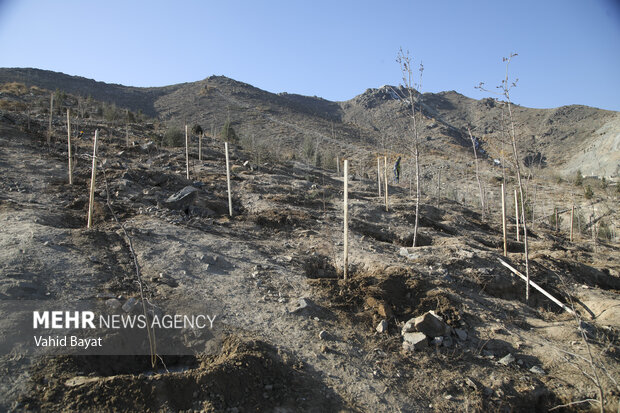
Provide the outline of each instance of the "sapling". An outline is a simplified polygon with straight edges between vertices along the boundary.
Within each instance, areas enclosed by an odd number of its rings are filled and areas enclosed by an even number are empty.
[[[516,131],[515,122],[512,110],[512,104],[510,95],[511,89],[517,85],[518,79],[513,82],[509,82],[509,66],[513,57],[518,55],[512,52],[508,57],[502,58],[506,66],[505,73],[505,77],[497,88],[500,89],[500,93],[505,99],[504,103],[508,111],[508,119],[510,126],[509,135],[511,142],[513,158],[517,179],[519,194],[521,201],[521,215],[525,218],[525,206],[523,200],[525,199],[524,192],[524,186],[522,180],[520,162],[517,148]],[[529,261],[528,236],[527,231],[527,222],[524,218],[521,223],[523,227],[524,250],[527,282],[526,283],[526,301],[529,301],[529,280],[530,276]],[[483,82],[477,87],[483,90]],[[520,229],[517,226],[517,234]]]
[[[407,90],[411,109],[412,131],[412,152],[415,163],[416,191],[415,218],[413,241],[412,246],[415,247],[417,242],[417,236],[419,221],[420,184],[420,166],[419,135],[416,118],[416,101],[414,98],[414,89],[412,61],[408,51],[406,53],[400,48],[397,59],[401,69],[403,85]],[[418,89],[420,89],[423,70],[423,66],[420,62],[419,70],[420,76],[420,80],[418,84]]]

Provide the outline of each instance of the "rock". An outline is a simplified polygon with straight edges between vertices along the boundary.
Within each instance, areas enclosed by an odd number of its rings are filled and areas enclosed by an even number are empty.
[[[466,378],[465,383],[467,386],[475,390],[478,390],[480,386],[476,381],[470,378]]]
[[[429,346],[426,337],[426,335],[420,332],[414,332],[412,333],[406,333],[402,336],[404,337],[403,348],[410,350],[421,350]],[[406,347],[405,343],[409,343]]]
[[[498,363],[506,366],[511,364],[511,363],[515,362],[516,359],[515,358],[512,354],[509,353],[509,354],[505,356],[498,361]]]
[[[543,375],[547,373],[540,367],[538,366],[533,366],[529,371],[535,374]]]
[[[401,335],[408,333],[417,331],[415,329],[415,318],[411,318],[413,319],[408,320],[402,328],[401,333]]]
[[[399,249],[399,254],[409,259],[414,260],[418,258],[418,256],[409,252],[409,250],[405,247],[401,247],[400,251]]]
[[[186,186],[181,190],[170,196],[165,202],[165,206],[171,209],[187,211],[194,201],[197,195],[198,189],[192,186]]]
[[[318,305],[308,298],[303,297],[298,300],[298,307],[291,312],[297,314],[312,315],[318,315],[321,309]]]
[[[381,321],[376,327],[376,331],[381,334],[384,333],[386,333],[388,329],[388,324],[386,320],[381,320]]]
[[[121,302],[117,299],[115,298],[111,298],[107,300],[106,299],[105,304],[107,309],[114,312],[119,310],[122,306]]]
[[[130,297],[122,306],[123,311],[130,313],[136,308],[139,303],[138,299],[134,297]]]
[[[231,168],[231,172],[234,173],[238,173],[245,169],[243,168],[245,167],[238,165],[233,165]]]
[[[447,348],[451,348],[453,345],[453,340],[451,336],[447,336],[443,337],[443,346]]]
[[[146,143],[141,145],[140,146],[140,150],[145,153],[148,153],[155,149],[155,145],[153,141],[150,141]]]
[[[451,331],[451,327],[444,323],[443,320],[432,311],[429,311],[423,315],[408,321],[403,328],[403,332],[408,332],[413,324],[413,330],[421,332],[430,337],[447,336]]]
[[[320,331],[318,337],[322,340],[327,340],[329,339],[329,335],[325,330],[321,330],[323,331]]]
[[[461,341],[465,341],[467,339],[468,335],[468,334],[465,330],[456,328],[458,329],[456,329],[454,330],[458,339]]]
[[[444,338],[440,336],[438,337],[434,337],[431,343],[436,346],[440,346],[443,343],[444,339]]]

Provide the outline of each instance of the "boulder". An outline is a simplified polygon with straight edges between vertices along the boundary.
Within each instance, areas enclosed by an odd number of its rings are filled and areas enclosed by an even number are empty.
[[[197,195],[198,189],[192,186],[186,186],[181,190],[170,196],[165,202],[165,206],[171,209],[179,210],[188,211],[190,206],[192,205]]]
[[[417,350],[421,350],[428,347],[427,339],[425,334],[418,332],[411,333],[405,333],[403,337],[404,338],[403,345],[403,349],[411,351]]]
[[[423,315],[409,320],[407,321],[402,330],[403,335],[410,332],[415,331],[423,333],[427,336],[432,337],[445,336],[449,335],[451,331],[451,327],[444,323],[442,319],[433,312],[435,311],[429,311]]]

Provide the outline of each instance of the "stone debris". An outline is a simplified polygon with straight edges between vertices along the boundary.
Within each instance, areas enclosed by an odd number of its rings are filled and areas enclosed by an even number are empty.
[[[139,303],[138,299],[134,297],[130,297],[122,306],[122,310],[128,313],[131,313],[136,308]]]
[[[547,373],[540,367],[538,366],[534,366],[530,368],[529,371],[535,374],[543,375]]]
[[[197,196],[198,189],[192,186],[187,186],[182,189],[169,197],[165,202],[165,206],[171,209],[180,210],[188,210]]]
[[[511,364],[516,360],[514,356],[513,355],[509,353],[509,354],[500,359],[498,362],[500,364],[507,366]]]
[[[455,333],[457,337],[460,341],[466,341],[468,336],[468,334],[465,330],[456,328],[458,329],[454,329]]]
[[[442,319],[433,312],[435,311],[429,311],[423,315],[409,320],[404,326],[402,330],[403,335],[410,332],[417,331],[423,333],[429,337],[436,337],[449,335],[451,331],[451,327],[444,323]]]
[[[425,334],[420,332],[413,332],[411,333],[406,333],[403,335],[404,339],[403,344],[403,349],[411,351],[417,350],[421,350],[428,347],[428,342]]]
[[[121,309],[122,305],[120,301],[115,298],[111,298],[105,301],[106,308],[110,311],[115,312]]]
[[[388,329],[388,324],[386,320],[381,320],[381,321],[376,327],[376,331],[381,334],[384,333],[386,333]]]

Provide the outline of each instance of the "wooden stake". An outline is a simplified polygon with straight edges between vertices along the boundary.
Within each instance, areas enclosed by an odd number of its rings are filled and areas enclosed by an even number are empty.
[[[389,210],[388,191],[388,184],[387,165],[387,156],[384,156],[384,177],[385,189],[384,193],[385,197],[385,207],[387,213]]]
[[[344,279],[346,282],[348,275],[348,161],[346,158],[344,161],[344,267],[343,271],[344,275]]]
[[[514,192],[515,204],[515,212],[516,232],[516,239],[518,243],[520,240],[519,221],[518,199],[517,191],[515,188]]]
[[[129,147],[129,140],[128,127],[129,113],[129,109],[126,109],[126,128],[126,147]]]
[[[502,215],[503,237],[503,247],[504,255],[506,258],[507,254],[507,234],[506,215],[506,211],[505,192],[504,185],[502,182],[501,187],[501,191],[502,211]]]
[[[229,214],[232,218],[233,214],[232,203],[231,191],[230,174],[229,161],[228,146],[228,142],[225,142],[225,150],[226,166],[227,184],[228,192]]]
[[[381,197],[381,174],[380,161],[380,157],[377,157],[377,169],[378,187],[378,195],[380,199]]]
[[[438,208],[440,204],[441,190],[441,169],[438,169],[438,177],[437,196],[437,206]]]
[[[574,216],[574,204],[571,209],[570,229],[570,242],[574,241],[573,240],[573,234]]]
[[[88,219],[87,224],[87,228],[92,228],[92,219],[94,204],[95,181],[96,179],[96,155],[98,136],[98,130],[96,130],[94,139],[93,148],[93,153],[92,168],[90,188],[89,202]]]
[[[185,139],[186,159],[186,177],[189,181],[190,178],[189,169],[189,144],[188,131],[188,127],[189,126],[185,125]]]
[[[49,146],[51,142],[52,128],[52,119],[53,105],[54,97],[53,92],[50,96],[50,109],[49,120],[48,131],[47,142],[48,146]]]
[[[547,297],[556,304],[562,308],[569,313],[575,315],[574,311],[562,303],[554,297],[539,286],[539,285],[532,281],[529,281],[529,285],[530,285],[539,291]],[[508,264],[501,259],[498,258],[501,264],[507,268],[525,281],[528,282],[527,277],[525,276]]]
[[[202,161],[202,139],[204,135],[204,132],[201,132],[199,136],[199,161]]]
[[[73,184],[72,175],[72,158],[71,137],[70,115],[70,110],[71,109],[67,108],[67,123],[68,145],[68,164],[69,184],[71,185]]]
[[[339,156],[336,157],[337,167],[337,176],[340,176],[340,163]]]

